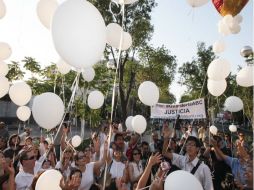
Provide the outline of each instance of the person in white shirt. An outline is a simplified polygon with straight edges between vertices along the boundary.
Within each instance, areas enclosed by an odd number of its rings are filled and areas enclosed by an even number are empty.
[[[197,138],[198,138],[198,135],[195,129],[192,128],[194,127],[190,124],[189,123],[187,131],[182,135],[182,139],[184,137],[186,140],[189,136],[193,136]]]
[[[29,190],[33,180],[34,176],[34,168],[36,159],[34,154],[34,150],[32,149],[31,149],[21,152],[20,157],[20,162],[23,168],[23,170],[19,171],[15,178],[16,190]]]
[[[196,137],[190,135],[186,141],[186,154],[185,156],[169,152],[167,150],[170,135],[170,131],[168,128],[164,127],[163,131],[164,137],[163,152],[163,156],[164,156],[172,160],[172,163],[181,169],[189,172],[193,174],[200,182],[204,190],[213,190],[213,184],[212,179],[211,172],[208,166],[199,160],[197,156],[201,145],[199,141]]]

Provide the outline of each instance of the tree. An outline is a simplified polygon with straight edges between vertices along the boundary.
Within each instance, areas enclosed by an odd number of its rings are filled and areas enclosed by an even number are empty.
[[[15,61],[11,61],[11,64],[9,64],[8,63],[9,71],[6,77],[7,77],[9,81],[11,81],[20,80],[24,78],[25,71],[24,73],[20,68],[19,63]]]

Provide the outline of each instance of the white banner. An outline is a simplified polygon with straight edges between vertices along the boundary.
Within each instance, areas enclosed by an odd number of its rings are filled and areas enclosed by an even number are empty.
[[[151,107],[151,118],[159,118],[172,119],[176,119],[178,114],[179,116],[180,114],[180,119],[199,119],[206,118],[206,116],[204,100],[202,97],[201,99],[197,99],[192,101],[176,104],[167,104],[157,103],[156,105]]]

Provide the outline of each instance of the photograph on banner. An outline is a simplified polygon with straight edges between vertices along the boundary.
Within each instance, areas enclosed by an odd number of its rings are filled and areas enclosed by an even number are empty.
[[[197,99],[187,102],[176,104],[171,104],[157,103],[156,105],[151,107],[151,118],[156,118],[175,119],[179,114],[181,119],[201,119],[206,118],[205,105],[204,100],[202,97],[201,99]]]

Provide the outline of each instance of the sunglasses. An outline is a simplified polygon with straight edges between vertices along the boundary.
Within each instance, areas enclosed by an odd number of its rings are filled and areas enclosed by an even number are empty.
[[[35,156],[31,156],[30,158],[23,159],[26,160],[34,160],[35,158]]]
[[[136,152],[137,153],[133,153],[133,155],[140,155],[140,153]]]
[[[85,156],[79,156],[78,159],[80,160],[85,158]]]

